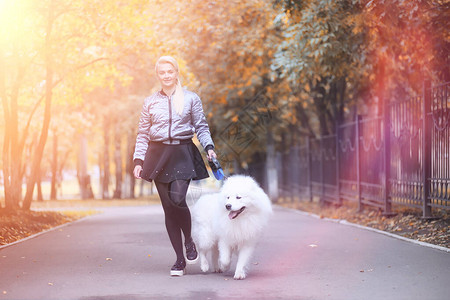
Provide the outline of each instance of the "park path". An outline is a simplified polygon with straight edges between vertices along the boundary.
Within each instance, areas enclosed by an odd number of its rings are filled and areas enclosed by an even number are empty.
[[[101,300],[186,299],[198,300],[205,299],[342,299],[347,300],[360,299],[415,299],[440,300],[447,299],[450,294],[450,253],[426,247],[363,229],[315,218],[296,211],[275,206],[273,218],[252,259],[248,278],[242,281],[233,281],[232,272],[221,274],[203,274],[198,265],[188,266],[187,275],[180,278],[170,278],[169,270],[174,261],[174,255],[165,231],[162,210],[158,204],[138,207],[120,207],[102,208],[103,212],[0,250],[0,299],[59,299]]]

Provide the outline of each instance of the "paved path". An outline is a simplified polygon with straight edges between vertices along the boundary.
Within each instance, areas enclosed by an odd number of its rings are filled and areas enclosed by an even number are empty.
[[[221,274],[202,274],[198,265],[188,266],[188,275],[178,278],[170,278],[169,270],[174,261],[174,255],[165,232],[162,210],[159,205],[142,207],[120,207],[104,209],[104,213],[90,217],[0,250],[0,299],[60,299],[100,300],[187,299],[197,300],[206,299],[359,299],[409,299],[450,299],[450,253],[418,245],[366,230],[318,219],[291,210],[275,207],[275,213],[270,226],[255,252],[248,279],[241,281],[232,280],[232,272]]]

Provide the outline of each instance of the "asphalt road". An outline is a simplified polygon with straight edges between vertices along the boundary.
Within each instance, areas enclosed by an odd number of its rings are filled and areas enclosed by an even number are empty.
[[[319,219],[277,206],[269,227],[255,252],[247,279],[240,281],[233,280],[233,271],[221,274],[202,273],[198,265],[188,266],[186,275],[179,278],[169,277],[169,270],[176,259],[165,231],[162,209],[158,204],[144,207],[119,207],[103,209],[103,213],[92,216],[0,250],[0,299],[78,299],[83,300],[204,299],[359,299],[396,299],[414,299],[439,300],[450,299],[450,252],[426,247],[363,229]]]

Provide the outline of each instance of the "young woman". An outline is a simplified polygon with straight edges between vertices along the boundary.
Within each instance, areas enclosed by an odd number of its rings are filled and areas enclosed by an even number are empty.
[[[186,195],[190,181],[203,179],[209,176],[200,153],[192,141],[194,133],[207,153],[208,161],[216,156],[212,139],[199,96],[191,91],[182,89],[179,77],[179,69],[176,60],[169,56],[162,56],[156,63],[155,69],[157,77],[161,85],[161,90],[146,98],[143,107],[140,118],[134,156],[135,167],[133,176],[150,181],[154,181],[160,197],[165,216],[165,225],[172,245],[177,257],[176,261],[170,271],[171,276],[182,276],[185,272],[186,263],[196,263],[198,256],[195,245],[191,237],[191,217],[189,209],[186,203]],[[182,232],[184,236],[186,251],[186,259],[183,254]]]

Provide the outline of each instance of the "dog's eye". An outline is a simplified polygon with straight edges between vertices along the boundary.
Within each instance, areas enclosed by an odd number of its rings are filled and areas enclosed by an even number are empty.
[[[227,199],[231,198],[229,197],[231,196],[227,196]]]
[[[241,199],[241,196],[236,196],[236,199]]]

